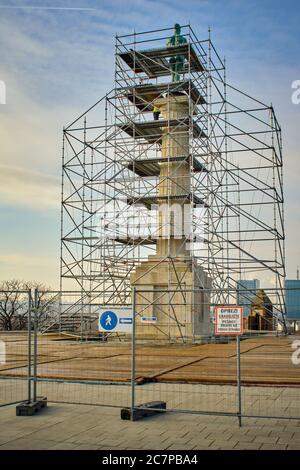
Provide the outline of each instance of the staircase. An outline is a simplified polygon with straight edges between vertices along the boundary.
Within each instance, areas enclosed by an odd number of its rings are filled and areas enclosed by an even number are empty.
[[[56,332],[64,333],[80,333],[81,329],[86,332],[91,330],[91,325],[97,320],[98,316],[97,314],[88,312],[82,312],[82,306],[77,306],[76,305],[69,306],[69,308],[61,313],[57,312],[55,316],[48,319],[39,329],[40,333],[44,334],[47,333],[58,333]]]

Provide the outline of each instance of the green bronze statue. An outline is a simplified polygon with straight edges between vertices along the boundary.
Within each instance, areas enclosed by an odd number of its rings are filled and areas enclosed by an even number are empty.
[[[172,82],[175,82],[180,80],[180,75],[183,71],[185,59],[185,55],[176,55],[178,56],[171,57],[169,61],[172,72]],[[167,44],[168,47],[173,46],[178,46],[184,44],[188,43],[187,42],[186,38],[180,34],[181,32],[181,28],[180,26],[177,22],[174,26],[174,35],[170,38],[168,39]]]

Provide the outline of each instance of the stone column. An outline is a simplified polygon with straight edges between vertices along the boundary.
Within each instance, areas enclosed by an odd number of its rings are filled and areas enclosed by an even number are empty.
[[[190,203],[188,199],[180,198],[172,198],[172,196],[183,196],[189,194],[191,182],[190,167],[188,161],[172,161],[176,156],[189,156],[189,131],[188,121],[183,124],[177,124],[170,126],[163,127],[161,154],[162,158],[168,158],[168,162],[161,163],[159,182],[159,196],[171,197],[160,201],[158,210],[159,238],[157,241],[157,257],[163,258],[169,255],[173,257],[186,258],[188,255],[185,245],[185,219],[188,224],[190,217]],[[166,97],[155,100],[155,105],[160,109],[162,117],[166,120],[188,119],[189,115],[189,98],[185,95],[169,95]]]

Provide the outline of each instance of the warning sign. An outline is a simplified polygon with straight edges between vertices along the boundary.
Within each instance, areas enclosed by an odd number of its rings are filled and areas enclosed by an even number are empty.
[[[240,306],[216,306],[216,325],[215,334],[218,335],[224,334],[225,335],[241,335],[243,332],[243,308]]]

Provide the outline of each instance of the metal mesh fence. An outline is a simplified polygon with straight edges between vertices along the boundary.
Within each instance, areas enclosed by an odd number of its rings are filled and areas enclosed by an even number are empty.
[[[260,336],[253,339],[248,339],[248,342],[252,341],[255,347],[246,354],[241,356],[241,376],[242,384],[251,383],[251,385],[246,386],[242,385],[242,411],[244,415],[251,416],[278,416],[288,418],[299,418],[300,414],[299,366],[295,361],[294,357],[297,352],[294,348],[294,344],[297,340],[295,336],[264,337]]]
[[[133,315],[133,333],[103,333],[98,330],[99,305],[87,306],[93,313],[94,322],[83,328],[78,319],[85,321],[82,311],[73,316],[73,330],[64,331],[56,326],[53,331],[45,326],[45,320],[38,310],[38,293],[22,292],[19,297],[24,309],[24,329],[19,331],[0,331],[0,339],[2,346],[0,370],[0,405],[35,399],[39,396],[47,396],[49,402],[75,403],[131,408],[153,401],[166,401],[168,411],[265,417],[300,418],[300,401],[299,356],[300,340],[297,322],[293,324],[287,322],[288,334],[284,334],[278,320],[271,322],[277,326],[275,330],[248,330],[241,336],[239,348],[236,336],[197,335],[197,329],[188,312],[192,311],[192,305],[175,299],[171,310],[164,294],[163,301],[157,304],[157,291],[146,306],[141,296],[136,295],[132,307]],[[61,305],[57,311],[58,302],[52,312],[48,312],[47,325],[59,324]],[[56,297],[57,293],[49,294],[47,301]],[[181,309],[185,313],[180,319],[178,314]],[[80,309],[86,311],[86,305]]]

